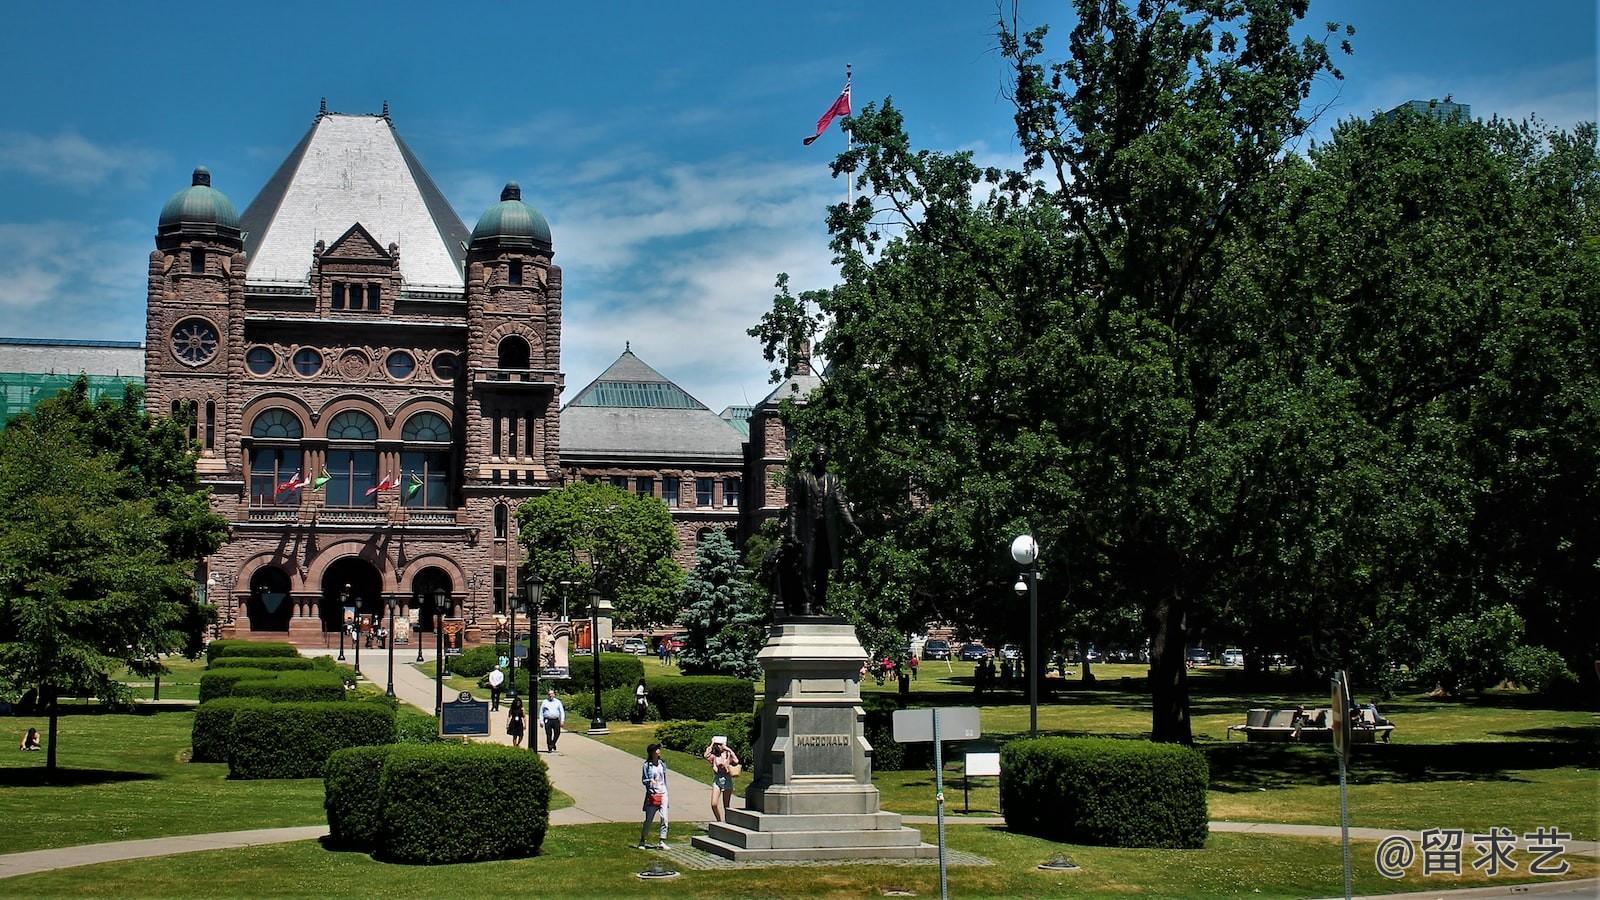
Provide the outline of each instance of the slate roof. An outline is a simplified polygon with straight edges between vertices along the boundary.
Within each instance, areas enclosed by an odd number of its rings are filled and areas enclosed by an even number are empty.
[[[323,113],[241,216],[247,260],[248,284],[306,284],[317,240],[331,243],[358,222],[385,248],[391,243],[399,244],[402,275],[406,288],[463,290],[462,260],[470,233],[385,115],[354,115]]]
[[[626,457],[644,460],[701,460],[737,464],[742,458],[743,433],[637,357],[629,350],[563,407],[561,423],[562,457],[586,457],[596,460]]]

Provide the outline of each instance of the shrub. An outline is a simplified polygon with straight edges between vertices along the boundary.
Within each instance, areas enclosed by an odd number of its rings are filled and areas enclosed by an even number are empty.
[[[461,655],[451,658],[449,666],[452,674],[467,677],[483,677],[498,663],[498,657],[509,653],[509,645],[481,645],[463,651]]]
[[[634,688],[644,676],[643,662],[638,655],[622,653],[601,653],[600,658],[600,675],[602,692],[619,687]],[[570,678],[554,682],[558,693],[580,697],[587,693],[592,696],[594,677],[592,657],[575,657],[570,658]]]
[[[264,677],[253,677],[241,680],[232,685],[231,697],[255,697],[277,703],[296,702],[322,702],[341,701],[345,699],[345,683],[338,674],[320,671],[287,671],[274,673],[263,673]]]
[[[460,739],[453,737],[444,737],[440,733],[438,720],[431,714],[409,707],[400,707],[396,712],[396,743],[427,744],[446,742],[455,742]]]
[[[395,711],[379,704],[340,702],[319,703],[276,703],[238,709],[234,719],[232,750],[229,759],[231,778],[250,779],[321,777],[330,754],[345,747],[391,744],[396,734]]]
[[[209,670],[201,674],[199,681],[199,703],[204,704],[213,700],[233,695],[237,683],[244,680],[270,678],[276,674],[262,669],[244,668],[229,668],[218,670]]]
[[[602,713],[608,721],[629,721],[635,702],[634,688],[620,687],[602,691],[601,698]],[[589,718],[593,716],[593,696],[592,691],[568,700],[562,700],[569,714]]]
[[[687,751],[697,738],[699,732],[705,723],[693,720],[671,720],[661,723],[655,730],[656,739],[664,748],[680,751]]]
[[[383,821],[376,854],[381,857],[407,863],[444,864],[530,856],[538,853],[549,825],[550,787],[545,763],[538,754],[493,743],[425,746],[401,745],[392,748],[383,766],[377,804]],[[452,823],[441,829],[440,822]]]
[[[208,664],[208,671],[218,671],[237,668],[251,668],[266,671],[309,670],[318,668],[314,659],[303,657],[257,657],[230,656],[218,658]]]
[[[384,762],[393,747],[387,746],[361,746],[339,749],[329,756],[324,771],[325,799],[324,804],[330,831],[329,841],[333,846],[370,852],[377,846],[383,823],[380,787]]]
[[[750,712],[754,705],[754,683],[743,679],[717,676],[684,676],[676,679],[663,679],[649,687],[650,698],[665,719],[692,719],[706,721],[725,714]]]
[[[1009,829],[1057,841],[1120,847],[1196,849],[1203,846],[1208,830],[1206,796],[1208,772],[1203,755],[1194,749],[1172,744],[1102,738],[1043,738],[1012,741],[1002,748],[1001,805]]]
[[[196,709],[191,736],[191,762],[227,762],[232,744],[232,732],[235,715],[239,709],[260,707],[266,705],[265,701],[253,698],[224,697],[200,704]]]
[[[206,654],[207,665],[219,657],[299,657],[299,651],[294,645],[286,642],[264,642],[241,639],[220,639],[212,641],[207,647]]]
[[[1544,693],[1559,685],[1577,681],[1576,677],[1559,654],[1545,647],[1524,645],[1515,648],[1506,656],[1506,678],[1535,693]]]
[[[758,719],[752,712],[721,716],[708,722],[685,720],[666,721],[656,729],[656,739],[664,748],[699,755],[710,745],[712,736],[722,735],[728,738],[728,745],[745,765],[753,764],[753,751]]]

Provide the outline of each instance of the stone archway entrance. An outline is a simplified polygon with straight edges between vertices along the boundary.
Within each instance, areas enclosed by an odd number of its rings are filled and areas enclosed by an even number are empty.
[[[424,633],[435,631],[437,616],[449,614],[453,589],[452,578],[443,568],[429,567],[418,572],[413,580],[412,610],[418,622],[417,628]],[[442,589],[444,593],[444,602],[440,604],[437,594]]]
[[[322,577],[319,614],[324,632],[342,629],[343,607],[352,606],[356,608],[358,617],[384,614],[382,577],[374,565],[358,557],[353,556],[340,559],[328,566]]]
[[[288,632],[295,605],[289,599],[291,584],[288,575],[276,566],[264,566],[251,576],[245,606],[245,612],[250,632]]]

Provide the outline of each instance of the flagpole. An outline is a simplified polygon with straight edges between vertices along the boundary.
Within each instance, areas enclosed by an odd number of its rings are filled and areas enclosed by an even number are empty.
[[[847,211],[853,207],[853,172],[847,172],[846,180],[847,190]],[[847,141],[847,153],[853,149],[853,132],[847,128],[843,128]],[[851,92],[852,72],[852,64],[847,63],[846,93]],[[853,106],[853,93],[851,99]]]

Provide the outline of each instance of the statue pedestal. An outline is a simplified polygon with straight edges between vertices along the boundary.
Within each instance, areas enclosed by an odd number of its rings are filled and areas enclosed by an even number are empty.
[[[777,625],[759,657],[765,673],[765,693],[754,763],[756,779],[746,793],[746,810],[727,810],[727,822],[710,824],[708,834],[691,839],[694,846],[731,860],[890,858],[935,858],[938,847],[922,842],[920,832],[903,825],[899,814],[879,810],[879,792],[871,782],[871,749],[864,737],[859,684],[860,667],[867,656],[851,625],[838,619],[815,617],[788,620]]]

